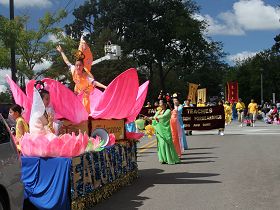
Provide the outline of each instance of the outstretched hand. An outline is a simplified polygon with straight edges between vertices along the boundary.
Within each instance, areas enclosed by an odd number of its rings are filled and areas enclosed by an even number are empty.
[[[63,52],[63,50],[61,46],[59,44],[56,48],[58,52],[61,52],[59,53]]]

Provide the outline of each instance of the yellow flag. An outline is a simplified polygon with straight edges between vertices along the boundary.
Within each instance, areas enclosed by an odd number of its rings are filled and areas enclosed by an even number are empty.
[[[199,85],[198,84],[190,83],[189,82],[189,87],[188,100],[189,98],[194,105],[196,102],[196,96],[197,90]]]
[[[202,99],[202,102],[205,103],[206,101],[206,88],[202,88],[204,89],[198,89],[197,92],[197,100]]]

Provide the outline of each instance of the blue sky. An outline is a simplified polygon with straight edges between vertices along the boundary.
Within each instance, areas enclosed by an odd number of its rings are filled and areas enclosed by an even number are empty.
[[[260,51],[271,47],[274,42],[273,38],[280,33],[280,11],[277,5],[280,2],[277,0],[193,0],[200,6],[200,13],[196,15],[198,19],[206,20],[209,24],[208,32],[206,35],[212,38],[213,40],[222,42],[224,47],[224,51],[230,55],[226,58],[226,62],[233,64],[233,59],[238,57],[241,58],[252,55]],[[27,27],[32,27],[37,25],[38,18],[40,18],[47,10],[52,12],[60,8],[66,8],[70,11],[82,4],[83,4],[84,0],[14,0],[15,4],[15,15],[21,15],[26,14],[30,16],[30,23]],[[0,14],[7,16],[9,15],[8,0],[0,0]],[[61,24],[61,26],[71,22],[74,17],[70,14]]]
[[[224,51],[230,55],[225,60],[233,65],[234,59],[241,59],[255,54],[256,53],[269,48],[274,44],[273,38],[280,33],[280,11],[277,6],[280,2],[276,0],[195,0],[200,7],[200,13],[197,18],[206,20],[209,23],[208,34],[213,40],[222,42],[224,47]]]
[[[277,6],[280,2],[277,0],[194,0],[200,7],[200,12],[194,16],[196,18],[207,21],[209,25],[205,36],[211,37],[215,41],[223,42],[224,50],[228,55],[225,59],[226,62],[233,65],[235,59],[243,59],[249,56],[252,56],[261,51],[270,48],[274,43],[273,38],[278,34],[280,34],[280,10]],[[30,16],[30,22],[28,26],[30,28],[36,27],[39,18],[47,11],[52,12],[60,8],[65,8],[71,12],[80,5],[83,4],[84,0],[14,0],[15,4],[15,15],[23,15],[25,14]],[[0,0],[0,14],[9,17],[9,8],[8,6],[9,0]],[[73,17],[71,14],[59,25],[63,26],[68,23],[72,23]],[[3,83],[3,76],[4,71],[0,71],[0,87]],[[50,63],[46,63],[46,65],[50,65]]]

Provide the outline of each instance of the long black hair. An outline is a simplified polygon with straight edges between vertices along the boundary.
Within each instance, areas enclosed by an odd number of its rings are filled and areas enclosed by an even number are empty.
[[[17,104],[14,104],[13,107],[12,105],[10,109],[15,112],[18,112],[21,116],[23,109],[24,111],[24,108]]]

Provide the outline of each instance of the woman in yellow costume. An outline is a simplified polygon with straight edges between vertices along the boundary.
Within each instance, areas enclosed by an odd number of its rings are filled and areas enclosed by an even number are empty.
[[[96,81],[91,74],[84,70],[84,56],[82,52],[80,51],[76,54],[76,58],[75,65],[72,65],[64,53],[62,48],[60,45],[56,47],[57,51],[61,53],[63,59],[69,68],[71,72],[73,80],[75,84],[74,92],[77,94],[83,94],[83,101],[82,99],[83,104],[88,112],[90,113],[90,102],[89,98],[90,94],[94,89],[96,87],[98,87],[106,89],[106,86]]]
[[[27,123],[23,118],[21,114],[22,114],[22,112],[23,108],[17,104],[16,104],[12,106],[9,111],[9,115],[16,121],[16,132],[15,136],[17,141],[21,140],[19,139],[25,134],[23,133],[29,132],[29,127]]]
[[[228,101],[226,101],[224,105],[225,117],[225,124],[227,125],[231,123],[232,119],[232,107]]]
[[[15,139],[18,150],[20,150],[20,141],[22,136],[27,132],[29,132],[29,127],[27,123],[23,118],[21,114],[22,114],[22,112],[23,108],[17,104],[16,104],[12,106],[9,111],[9,115],[16,121],[16,128]]]

